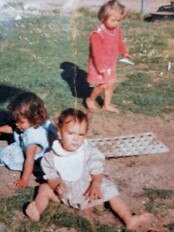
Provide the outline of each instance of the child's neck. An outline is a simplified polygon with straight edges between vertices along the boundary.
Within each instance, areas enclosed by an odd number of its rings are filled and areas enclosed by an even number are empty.
[[[107,27],[105,24],[102,24],[106,31],[111,34],[115,34],[115,29],[118,27],[112,28]]]

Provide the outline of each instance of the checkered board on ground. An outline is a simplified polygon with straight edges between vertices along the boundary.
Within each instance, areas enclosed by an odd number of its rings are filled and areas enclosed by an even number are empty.
[[[154,134],[150,132],[148,133],[144,133],[132,135],[116,137],[100,138],[96,138],[90,139],[91,143],[98,147],[105,155],[107,158],[118,157],[129,156],[147,154],[155,154],[162,153],[170,151],[169,150],[165,144],[158,140]]]

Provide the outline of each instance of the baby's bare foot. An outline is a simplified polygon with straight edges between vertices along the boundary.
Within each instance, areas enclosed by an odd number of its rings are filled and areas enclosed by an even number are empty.
[[[116,106],[111,105],[109,106],[103,106],[102,109],[106,111],[113,112],[117,114],[121,113],[120,112],[118,109],[117,107],[116,109]]]
[[[28,217],[34,221],[39,221],[40,219],[40,215],[36,205],[34,201],[32,202],[27,206],[26,211],[25,211]]]
[[[152,216],[153,218],[152,214],[147,213],[143,213],[145,214],[132,216],[130,220],[127,224],[127,229],[136,231],[137,232],[146,231],[150,228],[147,228],[151,226],[150,225],[152,222]]]
[[[94,112],[98,111],[98,109],[95,104],[95,101],[94,101],[88,97],[86,100],[86,104],[88,109],[92,112]]]

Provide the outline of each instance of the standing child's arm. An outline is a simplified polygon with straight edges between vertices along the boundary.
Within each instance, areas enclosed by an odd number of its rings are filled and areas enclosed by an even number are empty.
[[[21,178],[15,182],[16,187],[21,188],[27,187],[31,176],[33,171],[35,154],[40,150],[39,146],[34,144],[31,145],[26,148],[26,157],[24,163],[23,172]]]
[[[119,52],[119,54],[126,58],[131,59],[131,57],[128,52],[127,46],[125,44],[123,40],[122,32],[120,28],[118,31],[118,36],[119,34],[118,38]]]

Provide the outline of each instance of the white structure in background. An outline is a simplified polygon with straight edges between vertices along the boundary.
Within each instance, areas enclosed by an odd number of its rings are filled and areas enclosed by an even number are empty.
[[[65,2],[63,5],[62,10],[64,12],[69,12],[76,8],[78,6],[79,2],[79,0],[68,0],[66,1]]]
[[[157,137],[151,132],[147,132],[145,133],[135,134],[116,137],[102,138],[96,138],[90,139],[91,143],[98,147],[98,149],[102,151],[105,154],[106,158],[122,157],[138,155],[156,154],[168,152],[169,150],[167,146],[164,143],[157,139]]]
[[[147,7],[147,4],[146,0],[141,0],[141,14],[144,15],[146,11]]]
[[[171,62],[169,60],[167,68],[169,72],[172,66]]]

